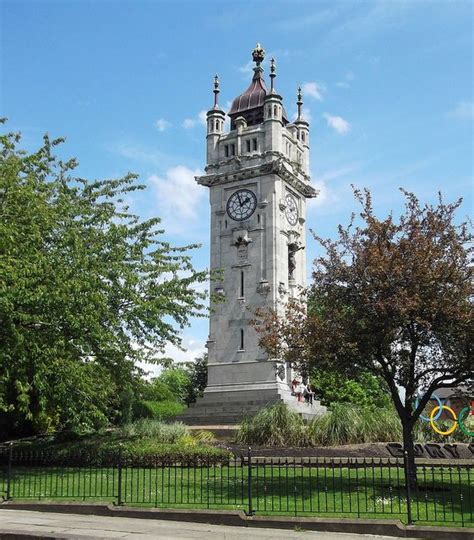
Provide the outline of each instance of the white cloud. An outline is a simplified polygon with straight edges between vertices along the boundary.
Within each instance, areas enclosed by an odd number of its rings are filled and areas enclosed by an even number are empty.
[[[323,116],[326,120],[329,127],[330,127],[340,134],[344,134],[348,133],[351,129],[351,124],[340,116],[334,116],[324,112]]]
[[[200,122],[203,126],[207,126],[207,111],[203,110],[201,110],[198,114],[198,118]]]
[[[198,215],[198,207],[206,195],[206,191],[203,187],[198,185],[195,180],[195,176],[201,175],[203,171],[197,170],[193,170],[183,165],[178,165],[168,169],[165,176],[152,175],[148,178],[154,189],[156,194],[157,210],[157,214],[161,216],[164,225],[167,232],[171,232],[179,225],[185,230],[189,230],[190,221],[196,219]]]
[[[474,102],[460,102],[453,110],[448,113],[448,117],[453,118],[464,120],[474,119]]]
[[[183,122],[182,126],[186,129],[190,129],[194,127],[196,123],[196,122],[194,119],[190,118],[186,118]]]
[[[187,118],[183,121],[182,126],[185,129],[191,129],[195,127],[196,125],[200,124],[204,126],[207,126],[207,111],[203,110],[202,110],[193,118]]]
[[[156,120],[155,125],[159,132],[163,132],[170,127],[171,127],[172,124],[168,121],[162,118]]]
[[[249,60],[245,65],[238,67],[238,71],[244,75],[245,79],[247,79],[249,75],[253,75],[253,70],[254,64],[252,60]]]
[[[351,85],[351,83],[354,79],[354,74],[352,71],[348,71],[345,76],[344,80],[342,81],[336,82],[336,87],[343,88],[349,88]]]
[[[303,95],[307,95],[310,97],[319,101],[323,100],[322,94],[325,88],[322,84],[312,81],[314,82],[305,82],[302,86]]]

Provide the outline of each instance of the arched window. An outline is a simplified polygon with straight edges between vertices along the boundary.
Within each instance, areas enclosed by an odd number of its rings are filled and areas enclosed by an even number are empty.
[[[304,143],[305,139],[305,134],[306,133],[302,132],[302,140]]]
[[[240,329],[240,350],[244,350],[244,330],[242,329]]]
[[[274,105],[274,110],[273,108],[274,113],[274,117],[278,117],[278,110],[276,105]]]

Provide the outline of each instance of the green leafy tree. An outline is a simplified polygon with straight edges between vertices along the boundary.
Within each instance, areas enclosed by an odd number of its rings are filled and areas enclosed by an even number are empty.
[[[324,405],[329,406],[335,403],[351,403],[360,407],[379,408],[389,407],[390,403],[390,397],[384,381],[367,372],[362,372],[356,376],[350,377],[332,369],[313,368],[310,379],[312,385],[315,389],[317,398]]]
[[[188,388],[188,394],[186,398],[186,402],[188,405],[196,401],[198,397],[202,397],[204,390],[207,386],[208,374],[208,354],[204,353],[192,362],[187,363],[187,368],[190,375],[190,384]]]
[[[191,387],[191,376],[188,370],[185,366],[176,365],[165,369],[163,371],[157,379],[157,381],[166,387],[171,392],[174,397],[175,401],[185,403]]]
[[[327,253],[316,260],[312,283],[307,292],[308,310],[302,302],[291,302],[283,318],[275,312],[264,313],[258,330],[262,333],[261,343],[273,357],[280,356],[300,364],[306,371],[312,366],[335,370],[350,377],[365,371],[385,381],[402,426],[404,448],[408,455],[409,483],[416,485],[416,470],[414,460],[413,428],[431,396],[437,389],[466,383],[472,386],[474,369],[473,352],[473,297],[471,257],[473,250],[470,246],[472,239],[466,223],[456,224],[455,213],[461,203],[445,204],[440,197],[439,204],[422,206],[413,194],[405,192],[406,209],[397,222],[392,215],[380,220],[374,215],[370,193],[356,191],[355,195],[362,207],[360,226],[340,227],[338,238],[334,241],[316,238]]]
[[[127,396],[141,372],[136,366],[138,361],[155,362],[167,343],[180,345],[180,330],[187,325],[191,316],[202,315],[204,294],[196,292],[196,285],[208,279],[208,273],[194,270],[188,251],[196,246],[173,247],[165,240],[157,218],[142,221],[124,206],[123,198],[136,190],[145,189],[131,173],[121,179],[89,181],[71,176],[76,164],[75,160],[61,161],[52,153],[62,139],[51,140],[45,135],[43,146],[33,154],[19,150],[20,135],[10,133],[0,136],[0,412],[0,423],[14,431],[23,433],[62,429],[94,428],[118,417],[121,408],[120,396]]]

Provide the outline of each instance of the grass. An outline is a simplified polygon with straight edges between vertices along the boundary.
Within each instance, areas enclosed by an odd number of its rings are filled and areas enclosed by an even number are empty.
[[[264,465],[260,463],[252,468],[252,487],[253,509],[259,514],[265,514],[386,518],[407,520],[406,492],[402,466],[380,466],[350,467],[342,463],[332,466],[322,464],[302,467],[279,459]],[[128,505],[167,507],[229,509],[248,510],[248,467],[243,463],[235,461],[225,465],[193,466],[127,467],[121,470],[121,500]],[[117,468],[71,467],[25,467],[15,465],[9,494],[15,499],[70,500],[84,500],[110,503],[118,498],[119,474]],[[469,469],[453,467],[424,467],[419,469],[419,491],[413,494],[412,511],[415,522],[473,526],[474,496]],[[6,472],[0,472],[0,494],[6,494]]]

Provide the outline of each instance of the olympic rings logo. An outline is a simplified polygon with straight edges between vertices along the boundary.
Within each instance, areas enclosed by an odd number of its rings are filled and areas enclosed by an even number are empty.
[[[420,419],[425,422],[429,422],[430,426],[437,434],[444,436],[449,436],[455,431],[458,426],[465,435],[472,437],[474,437],[474,432],[468,430],[464,423],[464,422],[469,415],[474,414],[474,410],[473,407],[466,406],[459,412],[459,416],[457,416],[454,410],[450,407],[442,403],[439,397],[434,394],[431,396],[434,397],[438,404],[432,410],[429,417],[420,415]],[[440,430],[435,423],[441,416],[444,409],[453,417],[453,425],[446,430]],[[417,397],[415,404],[415,409],[418,407],[419,399]]]

